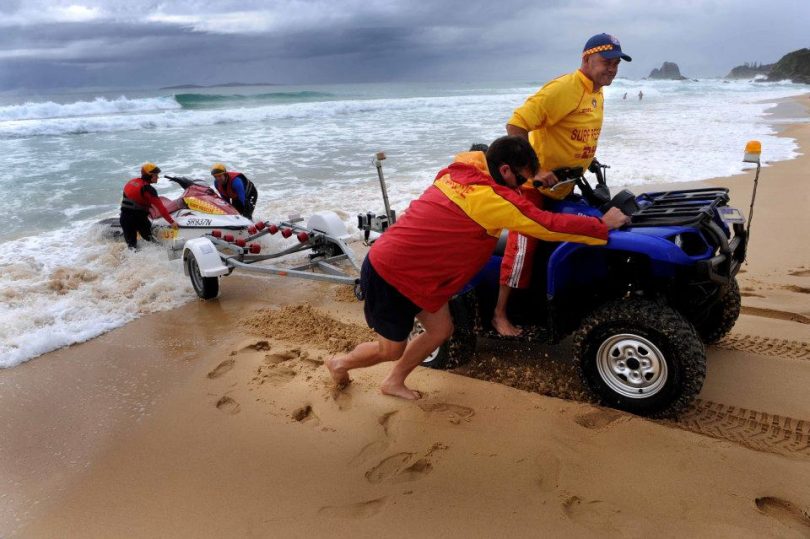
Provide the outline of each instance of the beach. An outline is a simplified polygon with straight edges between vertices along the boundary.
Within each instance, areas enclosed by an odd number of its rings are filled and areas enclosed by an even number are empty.
[[[779,126],[781,136],[796,139],[801,156],[762,168],[746,264],[738,277],[743,297],[742,315],[729,336],[707,350],[709,375],[696,404],[677,420],[649,420],[592,404],[566,358],[568,346],[508,346],[497,340],[484,341],[468,366],[449,372],[418,368],[409,381],[424,397],[412,403],[379,394],[378,387],[389,365],[353,372],[353,383],[341,392],[332,387],[323,359],[368,337],[361,306],[339,285],[278,278],[227,277],[219,298],[146,315],[91,340],[54,351],[0,372],[0,537],[216,537],[519,536],[622,537],[807,537],[810,533],[810,349],[810,256],[806,235],[810,228],[810,189],[805,172],[810,168],[810,99],[805,95],[785,101],[774,115],[804,120]],[[748,216],[754,170],[676,187],[729,186],[732,204]]]

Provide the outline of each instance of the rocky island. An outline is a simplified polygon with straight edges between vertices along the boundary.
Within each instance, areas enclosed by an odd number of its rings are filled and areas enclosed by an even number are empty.
[[[688,78],[681,74],[678,65],[673,62],[664,62],[660,68],[655,68],[650,72],[649,79],[662,80],[685,80]]]

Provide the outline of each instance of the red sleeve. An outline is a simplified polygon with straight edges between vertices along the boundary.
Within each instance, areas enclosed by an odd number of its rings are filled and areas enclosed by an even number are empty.
[[[151,193],[147,190],[144,190],[143,194],[148,203],[158,209],[160,213],[167,221],[170,225],[175,222],[167,210],[159,197]]]

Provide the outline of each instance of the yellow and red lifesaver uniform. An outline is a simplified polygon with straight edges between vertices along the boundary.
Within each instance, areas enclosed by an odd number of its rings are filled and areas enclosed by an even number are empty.
[[[603,121],[604,109],[604,96],[601,88],[594,91],[592,81],[579,70],[550,81],[515,110],[508,123],[529,131],[529,140],[539,159],[542,169],[551,171],[561,168],[581,168],[586,171],[595,155]],[[510,230],[500,272],[500,283],[515,288],[524,288],[528,286],[531,278],[533,258],[537,239]],[[539,208],[542,204],[542,195],[528,182],[524,186],[524,195]],[[566,189],[559,190],[557,198],[567,196],[574,189],[572,185]]]
[[[496,183],[489,173],[484,152],[467,152],[458,155],[454,163],[439,172],[433,184],[417,199],[413,201],[398,221],[373,244],[368,256],[373,267],[381,277],[420,308],[435,312],[466,284],[483,266],[492,253],[503,228],[508,228],[548,241],[571,241],[595,245],[606,244],[609,229],[598,219],[584,216],[557,214],[541,210],[529,202],[514,189]]]
[[[595,155],[598,141],[601,131],[604,112],[604,99],[602,88],[594,91],[592,81],[579,70],[557,78],[549,82],[517,108],[507,123],[529,131],[529,139],[544,170],[553,170],[564,167],[570,168],[581,167],[586,171]]]

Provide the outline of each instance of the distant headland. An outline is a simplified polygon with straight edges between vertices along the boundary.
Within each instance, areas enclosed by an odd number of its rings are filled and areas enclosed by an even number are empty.
[[[777,62],[768,64],[753,62],[749,62],[733,67],[724,79],[752,79],[756,81],[774,81],[789,80],[795,83],[810,84],[810,48],[803,48],[786,54]],[[648,77],[641,79],[676,80],[695,80],[681,74],[679,66],[675,62],[665,61],[660,68],[656,68],[651,71]]]

